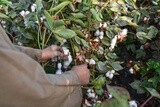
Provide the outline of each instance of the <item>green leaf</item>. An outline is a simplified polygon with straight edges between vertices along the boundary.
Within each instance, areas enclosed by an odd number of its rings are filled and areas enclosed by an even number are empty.
[[[148,38],[150,39],[154,38],[157,34],[158,33],[158,29],[156,27],[152,26],[151,25],[148,29],[149,31],[147,35]]]
[[[100,73],[104,73],[108,71],[105,70],[107,70],[105,66],[105,63],[101,61],[99,61],[96,66],[96,67]]]
[[[64,26],[65,24],[63,20],[56,20],[53,22],[52,29],[56,30],[60,29],[64,29],[66,27]]]
[[[119,12],[120,11],[119,7],[120,9],[120,5],[116,2],[111,2],[110,7],[111,7],[110,10],[114,12]]]
[[[136,35],[142,42],[146,42],[148,38],[149,39],[151,39],[147,37],[147,33],[143,32],[139,31],[141,32],[137,32]]]
[[[58,5],[54,7],[49,10],[51,12],[58,11],[62,9],[70,3],[72,2],[69,1],[64,1]]]
[[[55,30],[54,33],[66,39],[72,38],[72,37],[76,36],[76,34],[73,30],[67,29],[58,29],[60,30]]]
[[[41,11],[43,7],[42,0],[36,0],[36,6],[37,4],[36,9],[38,13],[41,12]]]
[[[78,37],[85,39],[85,36],[81,30],[73,29],[75,33],[76,33]]]
[[[81,39],[81,43],[82,43],[84,47],[88,48],[89,46],[87,42],[83,39]]]
[[[74,18],[79,19],[86,18],[86,16],[82,13],[71,13],[71,16],[72,14]]]
[[[49,30],[50,28],[51,32],[54,28],[53,27],[54,20],[50,14],[45,10],[44,12],[47,22],[48,26],[47,26]]]
[[[102,96],[102,95],[104,92],[105,91],[101,88],[102,89],[97,89],[95,90],[96,94]]]
[[[82,26],[80,27],[85,27],[85,25],[82,20],[78,19],[71,18],[71,21],[76,24]]]
[[[112,59],[117,59],[119,57],[114,53],[108,53],[107,56]]]
[[[145,56],[146,54],[143,50],[139,49],[140,50],[136,50],[136,59],[140,58]]]
[[[139,85],[141,85],[141,81],[137,80],[133,81],[135,82],[130,83],[130,86],[137,91],[137,93],[141,94],[145,93],[145,90]]]
[[[129,107],[128,101],[123,99],[118,100],[116,99],[112,99],[108,101],[104,101],[101,105],[100,107]]]
[[[100,107],[129,107],[128,101],[130,98],[129,92],[124,88],[115,86],[107,86],[107,88],[109,92],[113,97],[113,98],[107,101],[104,101],[101,105]]]
[[[147,90],[152,96],[160,99],[160,95],[156,90],[152,88],[148,88],[146,87]]]
[[[22,28],[19,27],[17,28],[22,35],[26,38],[31,40],[35,40],[34,39],[31,33]]]
[[[110,94],[115,98],[119,100],[122,99],[129,100],[130,98],[130,94],[129,93],[125,88],[116,86],[111,86],[107,85],[107,88]]]
[[[103,75],[98,76],[95,80],[93,80],[91,84],[93,84],[94,88],[97,90],[102,89],[103,85],[105,85],[106,79]]]
[[[100,16],[100,12],[99,12],[93,8],[90,10],[94,19],[98,21],[102,21],[101,17]]]
[[[10,18],[6,15],[0,12],[0,18],[8,19]]]
[[[114,70],[118,71],[123,69],[123,68],[119,63],[111,61],[107,62],[112,66]]]

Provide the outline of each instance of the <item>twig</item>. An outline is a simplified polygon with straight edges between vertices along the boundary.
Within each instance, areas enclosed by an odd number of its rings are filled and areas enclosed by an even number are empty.
[[[154,96],[150,96],[141,106],[140,104],[140,107],[144,107],[153,97]]]

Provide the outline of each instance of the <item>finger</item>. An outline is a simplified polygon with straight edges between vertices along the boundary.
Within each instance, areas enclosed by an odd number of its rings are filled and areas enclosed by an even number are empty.
[[[65,60],[69,59],[68,58],[68,55],[63,55],[62,59]]]
[[[57,50],[57,45],[51,45],[51,50],[53,51]]]
[[[57,46],[56,49],[58,51],[64,52],[63,51],[63,50],[61,46]]]
[[[53,54],[54,58],[55,56],[59,56],[59,57],[63,58],[64,54],[59,51],[54,52],[54,56]]]

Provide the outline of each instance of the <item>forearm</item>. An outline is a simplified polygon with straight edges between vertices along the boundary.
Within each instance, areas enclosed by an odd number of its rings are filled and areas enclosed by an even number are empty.
[[[26,54],[33,59],[39,62],[41,62],[42,52],[40,49],[35,49],[30,47],[26,47],[20,46],[15,45],[15,46],[17,50]]]

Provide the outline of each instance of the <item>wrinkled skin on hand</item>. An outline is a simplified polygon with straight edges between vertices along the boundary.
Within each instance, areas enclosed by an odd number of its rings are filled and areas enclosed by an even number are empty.
[[[56,45],[52,45],[42,50],[42,61],[46,61],[53,58],[58,57],[56,56],[60,57],[60,58],[65,60],[67,57],[67,55],[64,55],[62,47]]]
[[[85,64],[81,65],[73,66],[71,70],[77,73],[78,76],[80,80],[82,85],[85,85],[89,83],[90,76],[90,72],[88,68],[87,69],[87,64]]]

